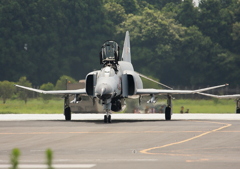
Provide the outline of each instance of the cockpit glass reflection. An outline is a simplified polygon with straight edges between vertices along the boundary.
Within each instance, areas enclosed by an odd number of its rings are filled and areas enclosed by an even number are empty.
[[[104,68],[103,68],[100,74],[100,77],[110,77],[114,76],[115,73],[113,69],[114,68],[106,67]]]

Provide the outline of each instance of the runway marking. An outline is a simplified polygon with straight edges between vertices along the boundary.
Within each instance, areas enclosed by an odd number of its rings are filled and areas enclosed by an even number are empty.
[[[180,144],[196,139],[211,133],[216,132],[228,127],[232,126],[233,125],[228,123],[214,122],[198,121],[194,121],[197,122],[213,123],[218,124],[223,124],[224,126],[218,128],[210,131],[205,132],[199,135],[192,137],[188,139],[183,140],[178,142],[175,142],[168,144],[156,147],[154,147],[146,149],[140,151],[140,153],[147,154],[153,154],[151,155],[158,154],[162,154],[160,153],[152,153],[148,152],[150,151],[163,148],[175,145]]]
[[[136,132],[132,131],[128,132],[118,132],[114,131],[112,132],[38,132],[22,133],[0,133],[0,135],[29,135],[40,134],[38,135],[43,134],[43,135],[52,134],[134,134],[151,133],[175,133],[184,132],[182,133],[188,132],[186,133],[191,132],[195,132],[193,133],[198,132],[206,132],[204,131],[142,131]]]
[[[53,164],[52,167],[55,168],[66,168],[70,169],[79,168],[91,168],[97,165],[93,164]],[[19,167],[17,168],[22,169],[34,169],[32,168],[39,169],[45,169],[49,167],[47,165],[37,164],[21,164],[17,166]],[[2,164],[1,163],[0,168],[5,168],[3,169],[10,168],[13,166],[6,164]]]
[[[189,163],[194,162],[202,162],[209,161],[209,159],[201,159],[197,160],[187,160],[185,161]]]
[[[125,132],[118,132],[114,131],[112,132],[37,132],[21,133],[16,133],[18,132],[14,133],[15,132],[7,133],[0,133],[0,135],[39,135],[43,134],[41,135],[58,134],[141,134],[146,133],[144,134],[153,133],[204,133],[207,131],[141,131],[137,132],[133,131]],[[240,132],[240,131],[213,131],[216,132],[230,132],[228,133],[233,132]]]

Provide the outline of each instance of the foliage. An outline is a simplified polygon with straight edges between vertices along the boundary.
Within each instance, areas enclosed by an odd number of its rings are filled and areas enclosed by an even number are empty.
[[[17,169],[18,167],[19,162],[19,158],[21,154],[19,149],[18,148],[14,148],[16,149],[13,149],[10,157],[10,162],[12,166],[10,169]],[[46,153],[46,163],[48,168],[46,169],[55,169],[52,167],[53,153],[51,149],[47,149],[45,153]]]
[[[23,114],[21,113],[28,114],[62,114],[63,112],[63,100],[61,99],[57,99],[51,100],[50,99],[49,104],[44,104],[41,100],[33,99],[29,99],[28,104],[22,104],[22,102],[18,100],[11,100],[11,102],[4,104],[0,104],[0,114]],[[235,101],[230,99],[228,100],[220,100],[217,102],[213,100],[205,100],[197,99],[199,100],[189,99],[174,99],[173,102],[173,113],[179,113],[180,107],[184,105],[185,109],[189,108],[190,109],[190,113],[235,113],[236,111],[235,109],[236,105]],[[127,112],[132,113],[132,112],[133,111],[128,108],[131,107],[138,106],[138,99],[127,99]],[[161,96],[156,96],[158,97],[157,101],[166,103],[166,99],[164,96],[163,100],[161,100]],[[149,100],[151,98],[147,96],[145,100]]]
[[[98,63],[94,56],[97,56],[101,43],[110,37],[114,29],[111,28],[106,21],[103,9],[103,5],[101,0],[77,0],[73,1],[65,0],[56,0],[50,1],[46,0],[30,1],[22,1],[14,0],[8,1],[4,0],[0,2],[0,21],[1,25],[0,32],[0,49],[1,53],[0,58],[0,69],[1,75],[0,80],[6,79],[15,81],[24,74],[32,81],[34,85],[39,85],[48,82],[54,83],[58,77],[64,74],[70,74],[74,77],[85,77],[87,72],[95,68],[94,63]],[[79,64],[82,67],[79,69]]]
[[[124,7],[119,4],[115,2],[111,2],[111,1],[105,4],[104,5],[105,12],[108,19],[112,22],[112,26],[117,25],[123,22],[126,18],[127,17]]]
[[[40,89],[43,90],[53,90],[54,89],[54,85],[53,84],[49,82],[50,83],[48,83],[41,85]],[[51,100],[53,97],[53,95],[51,95],[41,94],[41,96],[45,102],[46,101]]]
[[[47,162],[46,163],[48,167],[48,169],[54,169],[52,166],[53,153],[51,149],[47,149],[46,152]]]
[[[14,150],[13,148],[10,158],[10,162],[12,165],[13,166],[9,169],[17,169],[18,167],[19,162],[19,158],[20,154],[21,154],[19,149],[15,148]]]
[[[195,8],[192,0],[185,0],[179,5],[178,6],[179,9],[175,18],[183,25],[187,27],[195,25],[197,20],[198,15],[198,11],[197,8]]]
[[[3,103],[4,104],[5,104],[7,99],[11,98],[14,93],[15,89],[13,82],[6,81],[2,81],[1,83],[0,81],[0,97],[2,97]]]
[[[146,88],[153,88],[157,89],[163,87],[161,86],[160,86],[156,83],[149,80],[141,77],[143,83],[143,87]],[[159,80],[153,77],[149,76],[147,76],[147,77],[159,82]]]
[[[22,101],[23,99],[26,105],[28,98],[32,92],[24,89],[17,89],[19,90],[18,92],[18,96]],[[23,77],[21,77],[17,83],[18,84],[22,86],[31,87],[32,85],[27,79],[24,75]]]
[[[67,84],[68,83],[76,83],[76,80],[69,76],[64,75],[60,77],[59,80],[57,80],[55,87],[56,90],[66,90]]]
[[[240,13],[240,5],[239,0],[200,0],[199,6],[194,6],[192,0],[135,0],[131,1],[119,0],[54,0],[50,1],[44,0],[33,1],[4,0],[0,2],[0,64],[1,80],[17,81],[20,77],[25,76],[35,85],[39,86],[44,83],[55,83],[60,76],[66,74],[76,79],[83,79],[87,73],[95,69],[99,69],[97,57],[102,43],[110,39],[116,40],[121,47],[125,31],[130,30],[132,53],[132,61],[135,68],[138,72],[150,75],[169,85],[214,85],[228,82],[232,85],[239,85],[240,43],[239,33]]]

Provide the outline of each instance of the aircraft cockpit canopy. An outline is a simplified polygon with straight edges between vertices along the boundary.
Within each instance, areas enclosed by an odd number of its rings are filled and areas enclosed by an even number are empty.
[[[102,48],[100,54],[100,64],[102,64],[109,63],[109,62],[118,64],[119,58],[119,48],[118,44],[114,41],[109,41],[105,42],[102,46]]]
[[[100,73],[100,77],[111,77],[115,75],[115,70],[114,72],[113,68],[106,66],[108,67],[103,68],[101,72]]]

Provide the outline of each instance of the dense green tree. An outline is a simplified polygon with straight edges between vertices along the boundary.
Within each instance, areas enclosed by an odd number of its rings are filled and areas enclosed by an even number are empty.
[[[187,27],[191,26],[196,25],[198,12],[196,7],[194,7],[193,0],[185,0],[179,5],[178,6],[179,10],[177,14],[176,19],[177,20],[183,25]]]
[[[28,99],[32,93],[31,91],[23,89],[18,88],[18,97],[22,100],[24,100],[25,104],[27,103]],[[28,80],[27,79],[24,75],[23,77],[21,77],[17,83],[19,85],[25,86],[27,87],[31,87],[32,85],[30,81]]]
[[[104,0],[104,3],[109,4],[109,3],[112,4],[117,4],[122,6],[128,15],[129,13],[134,14],[138,13],[139,8],[138,1],[139,0],[124,1],[126,0]]]
[[[169,85],[180,84],[178,85],[201,84],[206,85],[223,83],[239,84],[239,71],[238,67],[240,58],[239,38],[240,8],[239,0],[201,0],[198,7],[194,6],[191,0],[136,0],[132,1],[116,0],[34,0],[19,1],[15,0],[0,0],[0,64],[1,80],[17,81],[21,76],[27,76],[33,84],[39,86],[48,82],[55,83],[60,76],[66,74],[76,79],[83,79],[88,72],[100,68],[98,54],[103,42],[110,39],[116,40],[122,47],[125,31],[130,30],[132,53],[132,59],[135,69],[140,72],[154,77]]]
[[[56,90],[66,90],[67,88],[67,83],[76,83],[77,81],[71,77],[69,76],[64,75],[60,77],[57,81],[55,87]]]
[[[7,99],[11,98],[13,96],[15,89],[13,82],[11,82],[4,80],[6,81],[1,81],[0,84],[0,97],[2,98],[3,102],[3,104],[5,104]]]
[[[224,7],[226,6],[226,2],[225,1],[215,0],[201,0],[199,6],[199,20],[197,24],[196,24],[200,29],[203,34],[210,37],[212,41],[219,44],[223,47],[231,50],[232,41],[231,40],[231,36],[232,26],[234,15],[232,11],[228,8]]]
[[[139,0],[141,1],[145,1],[150,4],[154,6],[155,8],[159,10],[166,6],[167,4],[172,3],[178,4],[182,2],[182,0],[160,0],[162,1],[156,0]]]
[[[102,43],[111,36],[114,31],[114,27],[111,27],[105,18],[103,4],[101,0],[77,0],[73,1],[67,0],[55,0],[49,1],[45,0],[21,1],[14,0],[0,2],[0,21],[1,25],[0,32],[1,33],[0,40],[0,70],[2,75],[0,80],[5,79],[16,81],[19,77],[27,75],[32,82],[36,85],[46,82],[55,82],[60,75],[69,74],[76,78],[83,78],[87,72],[94,69],[93,63],[97,63],[96,57]],[[79,67],[81,64],[81,72]]]
[[[232,26],[232,34],[231,34],[233,41],[233,51],[237,53],[238,54],[240,54],[240,50],[239,46],[240,42],[240,22],[235,22]]]
[[[114,25],[119,25],[121,23],[126,20],[127,15],[123,6],[115,2],[109,2],[105,4],[104,5],[106,17],[108,20],[112,22],[112,27],[116,26]]]
[[[119,31],[123,33],[126,30],[130,30],[131,34],[132,57],[133,63],[137,71],[140,71],[145,74],[149,74],[162,80],[165,66],[169,65],[174,62],[175,58],[174,53],[177,53],[178,49],[177,43],[181,41],[184,34],[185,28],[180,25],[176,24],[173,19],[167,19],[161,12],[152,10],[145,8],[142,15],[136,16],[133,15],[125,22],[119,27]],[[172,69],[171,67],[167,69]]]
[[[49,83],[42,84],[40,87],[41,90],[46,90],[46,91],[50,90],[54,90],[54,85],[53,84],[49,82]],[[51,95],[41,94],[41,96],[45,102],[46,101],[51,100],[53,97],[53,95]]]

